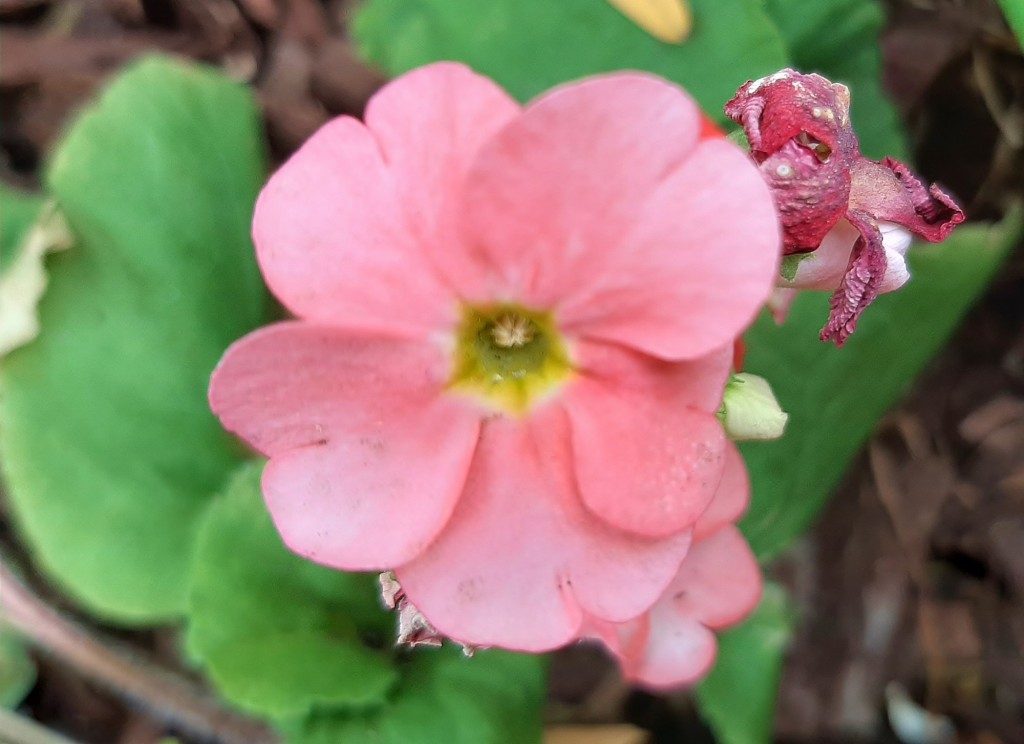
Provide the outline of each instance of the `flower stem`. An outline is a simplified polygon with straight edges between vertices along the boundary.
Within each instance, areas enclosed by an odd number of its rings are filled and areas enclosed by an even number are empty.
[[[26,717],[0,707],[0,740],[6,744],[79,744],[58,733],[44,727]]]
[[[62,616],[31,592],[19,578],[0,559],[0,598],[0,622],[22,635],[34,646],[123,699],[137,704],[152,717],[196,739],[217,744],[275,744],[277,739],[263,724],[222,707],[211,694],[182,675],[109,640],[102,639]],[[23,738],[24,744],[58,744],[63,739]]]

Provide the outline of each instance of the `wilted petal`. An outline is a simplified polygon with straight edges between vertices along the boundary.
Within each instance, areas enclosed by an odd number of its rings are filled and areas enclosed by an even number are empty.
[[[791,277],[780,276],[776,286],[808,290],[833,291],[838,287],[849,265],[852,248],[861,234],[844,218],[828,234],[815,252],[787,257],[786,261],[795,262],[795,270]],[[893,291],[902,286],[909,278],[905,256],[912,242],[912,233],[899,225],[889,222],[883,222],[878,225],[881,234],[886,257],[886,272],[878,293]]]
[[[725,106],[725,113],[743,126],[751,147],[751,154],[771,189],[783,228],[784,253],[793,254],[816,249],[826,234],[846,212],[851,192],[851,167],[861,158],[858,143],[849,118],[849,89],[815,74],[803,74],[788,68],[745,84]]]
[[[951,197],[936,185],[926,186],[907,166],[892,158],[885,158],[879,164],[862,158],[855,166],[853,173],[853,184],[850,200],[850,210],[862,211],[872,215],[877,220],[897,223],[930,242],[942,242],[965,217],[964,212]]]

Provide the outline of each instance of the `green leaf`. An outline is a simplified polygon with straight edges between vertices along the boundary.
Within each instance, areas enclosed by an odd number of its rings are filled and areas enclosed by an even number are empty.
[[[378,709],[361,714],[321,711],[305,720],[282,726],[288,744],[437,744],[536,744],[541,740],[544,693],[544,663],[542,658],[491,650],[477,652],[472,658],[466,658],[457,648],[413,650],[407,657],[402,680],[391,702]]]
[[[397,672],[387,655],[364,648],[361,639],[365,631],[383,639],[392,628],[392,619],[381,609],[373,577],[333,571],[297,557],[283,546],[263,503],[259,483],[262,463],[245,464],[232,481],[225,493],[212,504],[200,528],[192,569],[187,643],[191,652],[200,659],[224,696],[244,709],[277,718],[302,716],[317,706],[332,705],[363,706],[384,701],[386,693],[397,682]]]
[[[18,636],[0,629],[0,707],[13,709],[18,706],[35,685],[37,673],[35,664],[29,655],[27,648]]]
[[[881,6],[876,0],[832,0],[817,2],[802,0],[766,0],[767,11],[778,26],[784,39],[794,66],[804,72],[818,72],[835,81],[845,83],[851,90],[851,117],[864,154],[877,160],[887,155],[904,160],[908,153],[902,126],[897,112],[881,87],[882,64],[879,35],[885,19]]]
[[[775,700],[785,651],[791,635],[793,620],[784,590],[778,585],[768,584],[758,607],[752,615],[740,625],[720,635],[718,659],[710,674],[697,687],[696,694],[700,712],[713,730],[720,744],[768,744],[772,739]]]
[[[813,255],[812,253],[804,253],[800,254],[793,254],[782,257],[780,269],[780,275],[785,279],[790,282],[794,280],[798,272],[800,263],[807,258]]]
[[[1014,32],[1023,49],[1024,47],[1024,0],[997,0],[1002,9],[1007,19],[1009,25]]]
[[[779,553],[809,525],[826,501],[848,465],[885,411],[901,397],[927,362],[936,354],[1024,231],[1021,209],[1017,209],[995,226],[981,224],[962,226],[942,245],[919,245],[911,251],[912,279],[902,290],[880,297],[861,318],[856,332],[842,349],[818,341],[818,332],[828,316],[828,296],[823,293],[801,293],[784,325],[778,328],[766,313],[746,335],[747,351],[745,370],[768,378],[789,420],[786,433],[780,440],[739,445],[752,476],[754,494],[751,509],[740,526],[762,561]]]
[[[299,632],[270,634],[263,637],[251,637],[213,649],[206,660],[212,675],[225,694],[242,708],[272,717],[302,716],[316,706],[335,704],[359,706],[382,702],[397,674],[385,657],[361,646],[357,637],[334,638],[325,630],[305,629]]]
[[[150,622],[176,615],[184,609],[186,575],[197,521],[207,503],[239,461],[238,449],[209,411],[205,397],[209,374],[227,344],[261,322],[266,298],[248,235],[251,209],[263,177],[262,142],[256,107],[249,91],[212,70],[153,57],[127,70],[75,124],[50,163],[45,182],[76,236],[76,248],[49,260],[50,286],[39,307],[42,335],[4,359],[2,409],[3,461],[13,516],[41,565],[73,597],[107,620],[124,623]]]
[[[0,273],[5,273],[10,267],[17,253],[22,240],[35,221],[45,201],[45,197],[16,190],[4,184],[0,184]]]
[[[276,719],[293,742],[446,742],[471,744],[537,742],[540,729],[540,710],[545,690],[542,659],[486,650],[467,660],[457,649],[422,649],[406,652],[372,651],[362,644],[391,649],[396,619],[382,609],[374,576],[336,572],[297,557],[284,547],[263,504],[259,483],[261,464],[252,462],[240,470],[224,494],[211,505],[199,532],[192,571],[187,643],[225,697],[241,707]]]
[[[445,59],[462,61],[496,80],[517,98],[524,101],[557,84],[595,73],[624,69],[648,70],[684,85],[710,115],[724,122],[723,105],[747,79],[770,73],[788,64],[779,34],[758,0],[691,0],[694,19],[693,33],[683,45],[661,43],[602,0],[379,0],[369,0],[356,17],[354,33],[365,55],[393,75],[430,62]]]

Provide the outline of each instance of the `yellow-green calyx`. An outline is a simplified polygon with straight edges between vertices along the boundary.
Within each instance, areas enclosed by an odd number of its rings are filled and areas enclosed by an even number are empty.
[[[769,384],[764,378],[746,373],[738,373],[732,375],[725,389],[722,408],[718,414],[728,436],[735,441],[766,440],[776,439],[782,436],[789,416],[781,408]]]
[[[466,306],[456,336],[455,359],[450,387],[479,399],[497,410],[514,413],[523,413],[535,402],[567,380],[573,372],[566,348],[551,314],[532,311],[516,305],[504,304],[482,307]]]

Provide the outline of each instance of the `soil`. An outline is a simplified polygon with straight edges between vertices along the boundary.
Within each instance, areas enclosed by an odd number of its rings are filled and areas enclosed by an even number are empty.
[[[1024,256],[1018,251],[905,401],[882,421],[814,529],[770,569],[794,595],[799,615],[798,633],[786,657],[776,721],[778,742],[898,742],[886,714],[892,711],[921,720],[919,704],[950,718],[960,744],[1019,744],[1024,741]],[[158,49],[214,63],[238,79],[251,82],[262,103],[273,160],[282,160],[321,124],[338,113],[358,114],[384,77],[357,59],[345,36],[352,0],[0,0],[0,179],[30,188],[38,184],[40,162],[73,113],[121,66],[143,51]],[[888,0],[883,44],[886,86],[906,118],[919,171],[961,196],[971,220],[995,219],[1024,194],[1024,55],[992,0]],[[555,724],[634,724],[650,732],[651,742],[713,742],[685,694],[661,698],[628,689],[599,650],[581,647],[559,653],[553,662],[548,719]],[[40,678],[20,711],[84,744],[154,744],[170,731],[139,708],[116,699],[53,658],[39,656]],[[160,658],[172,644],[161,633],[120,634],[119,641]],[[19,548],[0,515],[0,543],[17,557]],[[637,741],[636,731],[618,728],[622,743]]]

